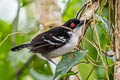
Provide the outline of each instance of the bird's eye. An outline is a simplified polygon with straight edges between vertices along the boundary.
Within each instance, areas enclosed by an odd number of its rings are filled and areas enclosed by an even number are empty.
[[[71,27],[75,27],[75,23],[71,23]]]

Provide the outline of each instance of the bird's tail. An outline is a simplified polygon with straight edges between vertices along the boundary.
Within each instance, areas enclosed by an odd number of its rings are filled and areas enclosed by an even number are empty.
[[[23,44],[16,46],[12,48],[11,47],[11,51],[18,51],[24,48],[30,47],[30,46],[29,42],[28,44]]]

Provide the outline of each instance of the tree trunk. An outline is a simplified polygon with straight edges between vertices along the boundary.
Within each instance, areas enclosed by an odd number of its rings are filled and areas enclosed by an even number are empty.
[[[42,25],[43,25],[45,31],[46,29],[46,28],[50,27],[54,27],[62,24],[62,21],[60,9],[57,3],[59,1],[57,0],[35,0],[36,6],[36,7],[38,14],[39,23]]]
[[[120,80],[120,0],[115,0],[115,30],[114,34],[115,40],[114,38],[115,42],[115,51],[116,55],[115,53],[115,59],[114,72],[114,80]]]

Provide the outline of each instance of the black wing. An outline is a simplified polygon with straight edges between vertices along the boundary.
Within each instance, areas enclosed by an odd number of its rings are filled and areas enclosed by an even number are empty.
[[[32,47],[31,51],[36,53],[40,53],[45,54],[43,53],[48,53],[60,47],[61,47],[66,44],[69,40],[71,36],[72,35],[70,35],[67,33],[68,31],[69,30],[61,27],[57,27],[55,28],[54,28],[46,32],[42,33],[38,35],[31,41]]]

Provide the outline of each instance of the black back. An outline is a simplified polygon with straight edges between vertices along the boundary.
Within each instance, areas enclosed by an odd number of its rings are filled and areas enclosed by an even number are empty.
[[[31,42],[32,46],[33,44],[31,51],[36,53],[40,53],[45,54],[43,53],[48,53],[60,47],[61,47],[68,42],[71,36],[72,35],[68,35],[67,31],[68,33],[69,30],[62,27],[56,27],[46,32],[40,34],[35,37]]]

